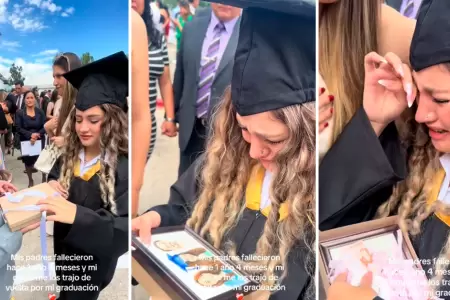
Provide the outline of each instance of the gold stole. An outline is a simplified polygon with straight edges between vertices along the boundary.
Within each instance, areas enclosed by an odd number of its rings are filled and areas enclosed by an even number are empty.
[[[262,189],[264,178],[265,173],[265,169],[260,165],[256,165],[253,169],[248,183],[246,189],[246,196],[245,194],[246,202],[246,207],[251,210],[258,211],[260,210],[261,196]],[[287,217],[288,213],[288,206],[286,202],[285,202],[280,205],[279,212],[279,221],[281,221]],[[271,209],[271,205],[267,207],[260,211],[264,216],[268,217]]]
[[[85,181],[89,181],[96,173],[100,171],[101,166],[100,165],[100,160],[96,161],[98,162],[92,166],[81,176],[80,175],[80,160],[77,160],[76,164],[75,162],[74,175],[76,177],[78,177],[84,180]]]
[[[433,185],[429,196],[427,199],[427,203],[428,205],[432,205],[435,201],[438,201],[439,192],[440,192],[446,174],[444,169],[440,168],[438,172],[436,174],[433,179]],[[448,226],[450,226],[450,216],[442,214],[441,212],[435,212],[435,215],[443,222]]]

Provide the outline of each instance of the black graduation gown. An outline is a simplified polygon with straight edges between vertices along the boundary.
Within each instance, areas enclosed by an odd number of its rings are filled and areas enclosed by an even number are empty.
[[[428,278],[431,279],[436,275],[435,270],[435,265],[442,249],[445,245],[450,232],[450,217],[445,217],[441,219],[436,215],[434,214],[427,218],[422,224],[420,234],[411,238],[414,249]],[[436,296],[438,296],[443,299],[450,299],[450,265],[447,266],[442,280],[439,284],[439,289],[438,289],[441,294]],[[438,283],[431,283],[435,286],[438,286]]]
[[[72,180],[68,200],[78,205],[75,220],[72,225],[55,222],[54,227],[54,250],[56,257],[55,263],[56,267],[56,274],[59,278],[58,283],[59,287],[77,285],[91,288],[84,292],[75,291],[61,292],[59,300],[93,300],[98,298],[99,292],[109,284],[113,277],[119,257],[128,251],[128,238],[129,234],[128,217],[128,158],[124,156],[119,156],[116,174],[116,182],[115,189],[117,210],[118,216],[114,216],[111,212],[103,207],[99,182],[99,177],[95,175],[87,181],[77,177]],[[60,172],[59,160],[57,162],[48,176],[48,180],[58,180]],[[79,276],[79,280],[74,282],[63,280],[62,275]],[[65,254],[67,258],[87,256],[90,260],[63,260]],[[83,274],[90,276],[89,280],[81,280]]]
[[[196,167],[199,165],[195,162],[178,180],[170,189],[170,198],[168,204],[154,207],[149,210],[158,212],[161,216],[161,227],[181,225],[185,224],[191,213],[198,195],[198,185]],[[270,300],[285,300],[308,299],[315,299],[315,295],[306,296],[306,290],[312,279],[308,276],[304,264],[307,251],[304,247],[300,246],[292,250],[288,260],[288,275],[281,284],[285,286],[285,290],[281,290],[271,295]],[[262,234],[266,219],[266,217],[259,212],[245,208],[243,215],[236,226],[232,229],[228,235],[224,240],[231,240],[236,244],[238,256],[254,254],[256,250],[256,244]],[[315,270],[310,270],[313,275]]]
[[[324,158],[320,166],[319,173],[319,229],[323,231],[343,226],[372,220],[379,206],[391,196],[393,187],[398,182],[406,177],[407,154],[399,142],[395,125],[391,124],[378,139],[373,130],[364,110],[360,109],[344,130],[338,140]],[[434,214],[423,222],[420,234],[411,238],[415,252],[420,260],[428,278],[434,277],[434,259],[438,258],[450,232],[450,219],[445,223]],[[439,290],[449,295],[441,294],[439,297],[450,300],[450,280]],[[450,276],[445,276],[443,280],[449,280]],[[321,291],[321,300],[323,295]]]
[[[338,139],[323,159],[319,168],[319,230],[323,231],[335,228],[371,220],[373,219],[379,206],[391,196],[394,184],[406,178],[407,168],[407,158],[406,153],[399,140],[397,131],[394,122],[387,127],[378,139],[363,108],[360,108],[345,128]]]

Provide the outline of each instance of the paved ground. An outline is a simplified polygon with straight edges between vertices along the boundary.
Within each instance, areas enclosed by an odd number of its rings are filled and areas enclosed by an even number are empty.
[[[140,200],[140,213],[156,205],[167,203],[169,196],[169,188],[176,180],[179,161],[178,137],[171,138],[161,135],[160,128],[164,112],[163,110],[157,110],[156,114],[158,122],[158,135],[154,151],[146,168],[145,178]],[[149,300],[149,295],[140,287],[138,286],[133,288],[133,300]],[[174,62],[176,49],[172,43],[168,47],[171,60],[171,75],[174,76]]]

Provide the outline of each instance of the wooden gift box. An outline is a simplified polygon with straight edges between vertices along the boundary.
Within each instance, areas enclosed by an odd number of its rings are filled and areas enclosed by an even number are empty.
[[[379,219],[334,229],[322,232],[319,232],[319,299],[326,299],[327,291],[330,285],[329,279],[329,268],[328,268],[331,257],[330,250],[334,248],[345,246],[365,239],[383,235],[389,233],[393,233],[396,238],[399,229],[397,216],[393,216],[387,218]],[[404,256],[408,259],[412,259],[418,269],[423,269],[411,243],[408,233],[402,231],[402,237],[403,243],[402,248]]]
[[[12,209],[16,209],[25,206],[36,205],[39,200],[41,200],[41,197],[25,196],[19,203],[9,202],[6,196],[0,197],[0,205],[4,221],[9,227],[12,232],[18,231],[28,226],[39,222],[41,218],[41,212],[37,210],[35,211],[11,211],[4,213],[3,212],[4,211]],[[37,191],[45,194],[49,197],[55,197],[56,191],[47,183],[43,183],[33,187],[25,189],[12,194],[14,196],[20,196],[20,195],[30,191]]]
[[[132,245],[134,249],[132,253],[132,275],[147,292],[152,300],[198,300],[205,299],[198,294],[192,287],[192,283],[185,282],[176,275],[172,269],[151,251],[134,235],[132,238]],[[256,291],[257,287],[257,283],[251,281],[237,288],[216,296],[207,299],[210,300],[233,300],[237,299],[237,294],[243,294],[245,300],[268,299],[270,294],[268,292]],[[173,227],[168,227],[152,229],[152,244],[166,233],[180,232],[184,231],[202,245],[205,249],[218,257],[224,257],[223,253],[213,247],[190,228],[183,226],[175,226]],[[231,262],[227,260],[225,264],[231,266],[235,274],[248,278],[244,272],[237,270],[235,265]],[[225,261],[221,260],[222,264]]]

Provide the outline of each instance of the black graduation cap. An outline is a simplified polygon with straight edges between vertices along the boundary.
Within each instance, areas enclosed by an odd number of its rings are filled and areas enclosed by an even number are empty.
[[[75,107],[80,110],[84,111],[95,106],[105,104],[113,104],[127,110],[128,82],[128,59],[124,52],[119,52],[83,66],[66,73],[63,75],[78,91],[75,103]]]
[[[419,71],[437,64],[450,62],[450,0],[423,0],[418,14],[416,26],[411,45],[410,54],[410,61],[412,66],[415,71]]]
[[[233,74],[231,85],[233,104],[240,115],[250,115],[278,109],[292,105],[315,101],[315,67],[316,63],[315,42],[315,0],[210,0],[208,1],[244,8],[241,21],[238,45],[236,50]]]

